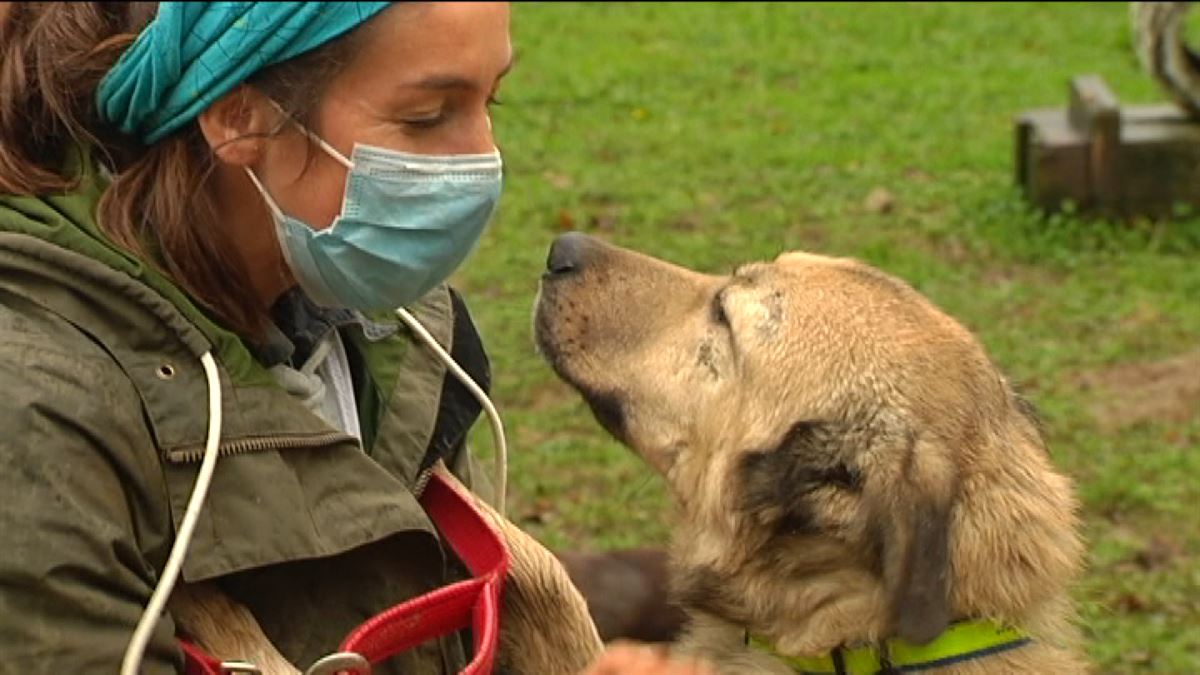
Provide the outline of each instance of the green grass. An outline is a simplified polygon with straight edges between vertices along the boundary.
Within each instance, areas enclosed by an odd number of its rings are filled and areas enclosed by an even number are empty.
[[[502,211],[459,277],[493,357],[496,398],[510,430],[512,515],[552,547],[603,548],[662,542],[669,529],[669,505],[659,481],[601,431],[578,401],[533,353],[529,316],[547,246],[558,232],[576,228],[700,270],[720,271],[791,248],[855,256],[905,278],[979,335],[997,362],[1043,410],[1056,463],[1078,480],[1091,554],[1087,578],[1077,591],[1098,672],[1200,673],[1200,414],[1182,423],[1152,420],[1123,430],[1104,430],[1089,412],[1105,394],[1079,386],[1081,373],[1167,357],[1200,347],[1200,221],[1111,223],[1037,215],[1013,188],[1013,117],[1028,108],[1063,105],[1071,76],[1100,73],[1125,103],[1163,100],[1133,59],[1125,4],[667,5],[666,4],[516,4],[512,23],[518,60],[494,117],[508,172]],[[875,186],[896,194],[895,210],[869,214],[862,201]],[[485,424],[474,431],[476,447],[489,447]]]

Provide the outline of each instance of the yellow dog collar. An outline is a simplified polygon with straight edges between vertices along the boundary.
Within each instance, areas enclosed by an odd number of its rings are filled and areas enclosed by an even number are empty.
[[[875,675],[881,673],[917,672],[950,665],[1021,647],[1031,642],[1031,638],[1023,631],[986,620],[954,622],[938,637],[924,645],[914,645],[900,638],[891,638],[879,644],[837,648],[831,654],[819,657],[792,657],[775,654],[799,672],[808,675]],[[768,651],[774,651],[761,640],[752,637],[751,643]]]

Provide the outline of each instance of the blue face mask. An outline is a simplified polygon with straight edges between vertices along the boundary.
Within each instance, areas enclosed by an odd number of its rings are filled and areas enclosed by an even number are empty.
[[[279,242],[288,264],[302,289],[318,304],[367,310],[391,309],[411,303],[448,278],[475,247],[501,195],[502,163],[498,150],[488,154],[435,156],[419,155],[356,144],[349,161],[321,139],[313,138],[323,149],[349,169],[341,211],[329,228],[317,231],[299,219],[284,214],[251,170],[246,170],[273,213]]]

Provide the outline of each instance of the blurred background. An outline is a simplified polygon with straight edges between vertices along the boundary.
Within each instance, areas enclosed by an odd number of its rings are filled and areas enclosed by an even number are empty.
[[[577,396],[556,380],[534,351],[529,318],[548,245],[560,231],[581,230],[677,263],[716,273],[793,248],[859,258],[905,279],[976,333],[1011,380],[1041,409],[1055,463],[1075,478],[1084,507],[1090,555],[1088,575],[1076,591],[1097,672],[1200,673],[1200,254],[1200,218],[1181,210],[1176,220],[1111,222],[1037,213],[1014,186],[1014,119],[1029,108],[1065,105],[1070,77],[1100,74],[1124,104],[1167,100],[1135,61],[1126,3],[934,4],[753,4],[549,3],[513,6],[516,67],[503,86],[494,120],[506,163],[506,188],[499,215],[455,281],[464,291],[492,357],[495,397],[510,434],[510,517],[555,549],[595,551],[663,543],[671,526],[670,506],[661,483],[643,464],[602,432]],[[474,446],[486,456],[491,446],[485,423],[474,429]]]

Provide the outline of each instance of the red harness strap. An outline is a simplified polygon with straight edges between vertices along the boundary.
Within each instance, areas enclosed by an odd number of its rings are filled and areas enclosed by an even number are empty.
[[[179,643],[184,655],[185,666],[184,675],[222,675],[222,662],[212,657],[193,644],[183,639],[178,639]]]
[[[340,651],[360,654],[373,665],[425,642],[466,627],[472,626],[474,659],[461,671],[461,675],[487,675],[493,668],[498,641],[500,614],[500,600],[509,564],[508,552],[501,537],[474,507],[469,496],[461,492],[436,473],[431,477],[419,500],[446,540],[473,577],[435,590],[392,607],[363,623],[349,634],[340,646]],[[221,675],[222,664],[190,643],[180,640],[186,663],[185,675]],[[350,668],[342,672],[358,675],[366,675]]]

